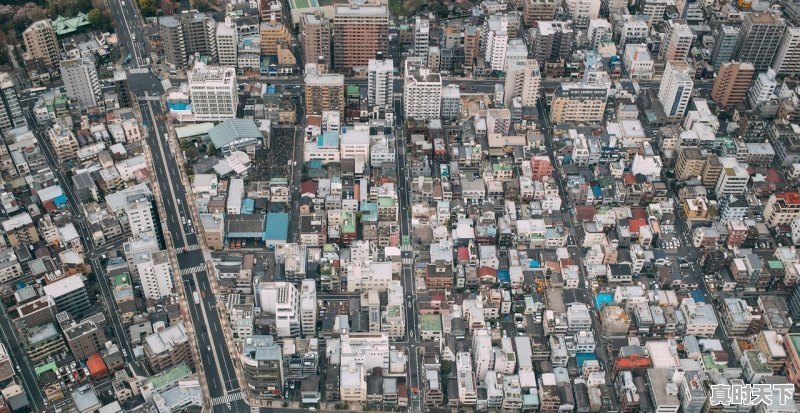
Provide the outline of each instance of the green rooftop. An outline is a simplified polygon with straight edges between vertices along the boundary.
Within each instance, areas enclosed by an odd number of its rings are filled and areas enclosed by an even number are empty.
[[[77,16],[70,18],[66,18],[62,16],[58,16],[52,23],[54,29],[57,35],[60,36],[72,33],[78,30],[79,28],[90,25],[87,14],[79,12]]]
[[[799,354],[800,354],[800,334],[788,334],[789,338],[790,339],[795,352]]]
[[[441,315],[437,314],[425,314],[421,315],[420,324],[420,331],[437,331],[441,332],[443,328],[443,324],[442,320]]]
[[[115,287],[130,285],[130,277],[128,273],[122,273],[113,277],[113,283]]]
[[[394,198],[390,197],[380,197],[379,196],[378,201],[379,206],[384,207],[389,207],[396,206],[396,201]]]
[[[707,370],[721,370],[727,368],[727,365],[718,363],[714,360],[714,356],[711,354],[705,354],[703,357],[703,363]]]
[[[359,86],[355,85],[348,85],[346,89],[346,95],[351,96],[357,96],[360,94],[360,90]]]
[[[185,363],[181,363],[155,376],[153,376],[145,380],[144,385],[151,384],[153,389],[157,390],[184,379],[191,375],[191,371]]]
[[[56,363],[55,364],[55,361],[36,367],[34,370],[37,376],[41,376],[44,373],[48,371],[52,371],[53,373],[57,374],[58,370]]]
[[[777,260],[771,260],[767,262],[770,269],[775,270],[783,269],[784,267],[783,263],[781,261]]]

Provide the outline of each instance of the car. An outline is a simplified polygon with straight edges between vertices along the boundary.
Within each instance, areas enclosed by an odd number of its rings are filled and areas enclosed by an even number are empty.
[[[207,327],[204,323],[202,326],[202,330],[203,332],[207,332]]]

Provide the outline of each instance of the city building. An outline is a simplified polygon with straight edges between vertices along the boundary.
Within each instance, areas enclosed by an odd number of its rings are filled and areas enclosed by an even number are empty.
[[[301,282],[300,299],[300,312],[301,330],[304,337],[312,337],[315,335],[316,329],[317,316],[316,283],[314,279],[305,279]]]
[[[18,97],[15,85],[9,73],[4,72],[0,74],[0,133],[4,134],[9,130],[20,127],[27,126],[27,122],[21,108]]]
[[[324,74],[317,72],[313,65],[306,65],[305,86],[305,102],[307,115],[320,115],[326,111],[335,111],[343,115],[345,106],[344,95],[344,76],[340,74],[336,74],[328,73]]]
[[[331,22],[320,10],[316,10],[312,13],[302,13],[300,20],[300,42],[305,64],[313,63],[321,65],[328,71],[331,66]]]
[[[149,366],[152,371],[163,371],[182,363],[193,365],[193,360],[190,347],[191,345],[190,341],[186,334],[185,327],[182,322],[168,327],[157,327],[155,332],[145,337],[144,342],[144,354]]]
[[[389,59],[370,59],[368,65],[368,101],[370,106],[389,107],[393,105],[393,79],[394,69],[393,60]]]
[[[786,225],[790,224],[794,218],[800,217],[800,195],[796,192],[781,192],[772,194],[768,199],[764,206],[764,210],[763,214],[765,223],[770,229],[780,225]]]
[[[78,323],[73,322],[71,325],[62,327],[66,343],[76,360],[86,360],[93,354],[100,352],[104,345],[107,339],[104,331],[104,326],[97,321],[105,322],[105,318],[101,312],[93,316],[88,318]]]
[[[714,45],[711,58],[711,62],[715,70],[719,70],[722,64],[732,61],[738,48],[739,34],[739,29],[737,26],[727,25],[722,25],[716,29],[716,34],[714,40]]]
[[[679,20],[668,20],[668,35],[665,41],[665,47],[661,47],[659,58],[668,61],[685,61],[689,54],[690,49],[695,38],[695,34],[685,21]]]
[[[349,3],[351,4],[335,4],[333,21],[334,69],[341,73],[363,73],[367,71],[368,61],[376,57],[379,52],[388,57],[388,46],[389,12],[386,5]]]
[[[550,122],[554,124],[558,124],[570,122],[577,123],[594,123],[601,122],[604,117],[608,95],[608,89],[606,85],[600,84],[560,83],[556,89],[550,111]]]
[[[61,59],[60,48],[57,40],[55,31],[49,19],[44,19],[33,23],[23,31],[22,36],[26,51],[25,61],[37,59],[41,60],[43,66],[48,67],[55,67]]]
[[[135,254],[134,263],[140,284],[144,293],[145,298],[157,301],[172,294],[174,290],[172,272],[168,256],[166,251],[160,251],[154,254],[148,251]]]
[[[645,44],[627,44],[625,47],[625,52],[623,58],[624,67],[630,79],[641,79],[645,80],[653,78],[654,68],[654,62]]]
[[[769,11],[753,12],[745,14],[740,28],[738,41],[739,45],[736,55],[736,61],[748,62],[752,63],[757,73],[764,72],[769,68],[777,51],[778,51],[786,24],[777,13]]]
[[[271,18],[260,23],[260,40],[261,54],[266,55],[273,56],[277,55],[279,45],[287,45],[291,43],[292,39],[292,35],[287,26],[273,16]]]
[[[172,67],[179,69],[186,67],[189,62],[197,54],[211,61],[217,60],[217,48],[216,37],[218,24],[210,14],[188,11],[174,16],[162,16],[158,17],[159,27],[159,33],[161,37],[166,63]]]
[[[740,195],[745,192],[748,183],[750,179],[750,175],[747,169],[739,165],[734,158],[732,163],[723,162],[723,167],[714,190],[718,196],[725,195]]]
[[[83,280],[80,275],[73,275],[44,286],[43,289],[44,294],[52,298],[57,308],[58,312],[67,312],[74,318],[78,318],[84,314],[91,306],[86,288]]]
[[[195,121],[218,121],[236,117],[238,105],[238,90],[235,71],[232,67],[210,66],[197,62],[188,76],[189,89],[193,113]]]
[[[275,319],[275,330],[278,337],[299,337],[301,332],[300,305],[300,293],[293,284],[285,282],[266,282],[257,285],[257,303],[263,313],[274,315]]]
[[[540,21],[535,28],[530,29],[530,41],[533,57],[541,66],[548,62],[558,62],[568,58],[572,52],[572,46],[575,35],[575,33],[570,22],[554,21]]]
[[[481,31],[481,52],[488,66],[495,71],[500,71],[504,70],[505,60],[509,37],[508,32],[508,16],[504,15],[492,15],[487,18]]]
[[[777,74],[774,70],[769,69],[765,72],[759,73],[748,93],[748,104],[750,108],[757,108],[762,104],[776,98],[775,93],[778,83],[776,78]]]
[[[405,63],[404,84],[404,111],[406,119],[423,120],[437,119],[440,118],[442,86],[441,76],[437,73],[433,73],[422,64],[422,61],[417,58],[408,58]]]
[[[536,60],[530,59],[515,61],[509,64],[506,71],[504,95],[504,104],[506,108],[511,107],[511,103],[513,99],[519,97],[522,106],[529,107],[535,107],[539,94],[541,82],[541,76],[539,64]]]
[[[778,75],[791,76],[795,76],[800,75],[800,28],[791,26],[786,28],[782,36],[779,47],[772,63],[772,68]]]
[[[543,21],[549,21],[553,20],[558,9],[559,3],[554,0],[524,0],[523,9],[523,20],[527,26],[532,27],[538,22]]]
[[[262,335],[255,335],[245,339],[240,358],[249,389],[254,396],[269,399],[280,399],[283,388],[283,358],[281,346],[275,342],[272,336]]]
[[[588,28],[590,20],[598,18],[601,4],[601,0],[567,0],[566,3],[569,14],[574,24],[577,29],[584,29]]]
[[[446,85],[442,90],[442,102],[440,115],[442,119],[451,121],[456,120],[460,117],[461,111],[461,94],[459,85]]]
[[[238,35],[238,31],[234,23],[227,17],[225,22],[218,22],[216,30],[216,40],[218,59],[220,65],[234,67],[238,65],[238,44],[239,40]]]
[[[93,61],[89,58],[63,60],[60,64],[60,70],[66,91],[67,96],[71,99],[75,99],[83,110],[84,109],[97,106],[101,95],[101,90],[99,81]]]
[[[658,93],[658,99],[661,104],[668,119],[674,120],[678,120],[682,119],[688,107],[692,94],[694,83],[689,72],[689,65],[684,61],[668,61],[661,82]]]
[[[642,9],[641,14],[648,17],[651,22],[659,22],[663,20],[666,11],[667,5],[667,1],[663,0],[645,0]]]
[[[749,90],[755,72],[752,63],[744,62],[728,62],[722,64],[714,81],[711,96],[712,100],[719,105],[723,107],[735,106],[744,103],[746,97]]]
[[[430,45],[429,46],[430,38],[430,22],[428,19],[421,16],[415,16],[414,33],[414,55],[421,60],[423,66],[428,67],[428,57]]]

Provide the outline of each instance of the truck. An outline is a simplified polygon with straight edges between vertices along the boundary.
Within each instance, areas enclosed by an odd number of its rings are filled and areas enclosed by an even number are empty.
[[[197,305],[201,304],[200,303],[200,297],[197,291],[194,291],[193,294],[194,303]]]

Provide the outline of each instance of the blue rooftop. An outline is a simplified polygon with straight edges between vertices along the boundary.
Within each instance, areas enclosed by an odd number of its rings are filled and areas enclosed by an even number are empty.
[[[614,300],[613,295],[609,293],[600,293],[595,296],[595,300],[596,310],[600,310],[603,306],[612,304]]]
[[[576,360],[578,368],[582,367],[583,363],[586,361],[593,360],[597,360],[597,356],[593,353],[576,353]]]
[[[320,135],[317,139],[317,144],[318,148],[339,148],[339,134],[336,132],[327,132]]]
[[[597,197],[602,197],[602,190],[600,186],[592,186],[592,191],[594,196]]]
[[[510,274],[509,270],[505,269],[502,269],[497,271],[497,278],[500,283],[509,284],[510,284]]]
[[[696,303],[704,303],[706,302],[705,297],[703,292],[699,290],[694,290],[691,292],[691,296]]]
[[[254,213],[255,205],[255,200],[254,200],[250,198],[246,198],[242,200],[241,210],[241,214],[252,214]]]
[[[536,260],[530,260],[529,263],[529,268],[538,268],[540,267],[540,263]]]
[[[289,217],[289,213],[268,213],[266,219],[266,226],[263,237],[263,240],[267,242],[271,241],[286,242],[288,238]]]

